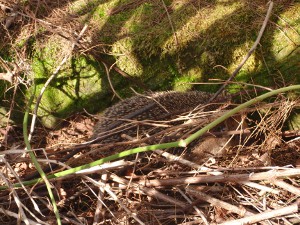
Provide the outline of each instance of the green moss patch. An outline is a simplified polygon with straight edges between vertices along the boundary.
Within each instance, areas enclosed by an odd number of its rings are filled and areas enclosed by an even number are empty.
[[[40,116],[44,125],[48,127],[54,127],[59,121],[60,118],[64,118],[74,112],[80,111],[84,108],[91,112],[95,112],[105,105],[105,100],[99,101],[96,105],[94,101],[100,98],[103,87],[101,76],[103,76],[103,71],[99,68],[97,63],[93,59],[80,56],[73,56],[61,69],[61,71],[55,79],[50,84],[46,89],[41,102],[38,115]],[[61,53],[62,46],[58,46],[57,42],[47,43],[46,47],[36,52],[33,63],[34,79],[37,86],[37,95],[40,93],[46,81],[53,73],[62,60],[63,56]],[[107,87],[103,86],[105,90]]]

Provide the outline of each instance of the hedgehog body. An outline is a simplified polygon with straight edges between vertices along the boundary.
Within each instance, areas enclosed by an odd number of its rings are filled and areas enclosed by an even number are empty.
[[[142,121],[144,120],[161,121],[174,118],[181,114],[186,113],[203,106],[202,111],[214,110],[216,109],[227,100],[223,97],[217,97],[211,104],[207,104],[212,95],[211,93],[197,91],[181,92],[169,91],[171,92],[157,92],[151,93],[146,96],[139,95],[123,100],[109,108],[105,110],[99,119],[99,121],[95,126],[92,139],[98,138],[99,137],[114,129],[130,123],[130,121]]]

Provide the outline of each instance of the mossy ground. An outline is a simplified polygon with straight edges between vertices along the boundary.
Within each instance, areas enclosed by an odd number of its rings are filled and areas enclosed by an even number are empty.
[[[111,1],[103,4],[99,4],[93,12],[93,21],[97,21],[99,29],[93,37],[94,43],[105,43],[111,47],[107,49],[113,55],[117,65],[129,74],[136,77],[141,77],[151,89],[165,89],[187,90],[191,88],[188,82],[207,81],[211,79],[226,79],[235,69],[252,46],[257,36],[267,10],[267,6],[264,1],[254,1],[250,3],[246,1],[165,1],[165,8],[161,1]],[[267,86],[276,86],[279,77],[284,83],[299,83],[299,66],[297,62],[299,52],[289,53],[296,49],[300,42],[299,35],[299,26],[296,22],[300,16],[298,12],[299,4],[292,5],[289,1],[275,2],[272,17],[259,47],[246,63],[236,78],[237,81],[252,82]],[[197,86],[196,88],[208,91],[215,91],[217,86],[206,86]],[[237,85],[232,85],[231,90],[236,92]],[[288,73],[282,72],[289,69]]]
[[[47,88],[40,104],[39,115],[44,125],[48,127],[53,127],[59,120],[59,118],[64,118],[68,116],[73,112],[80,111],[84,108],[92,112],[98,111],[100,106],[104,107],[105,105],[104,95],[101,96],[102,91],[108,89],[103,84],[101,75],[103,72],[95,60],[91,57],[78,55],[73,55],[61,69],[61,71],[57,77],[53,80]],[[53,40],[49,39],[47,43],[44,43],[44,47],[39,51],[36,52],[33,58],[33,76],[34,81],[37,86],[36,96],[38,96],[48,78],[52,75],[55,68],[58,67],[64,56],[62,53],[66,46],[61,44],[61,42],[57,42],[58,38],[57,37]]]
[[[133,78],[141,80],[146,87],[151,90],[184,90],[197,89],[213,92],[217,90],[218,85],[192,85],[191,82],[207,82],[211,79],[218,79],[225,80],[239,64],[254,43],[260,29],[268,8],[266,1],[209,0],[205,1],[153,0],[149,1],[139,0],[95,0],[91,1],[80,0],[71,2],[65,1],[60,5],[53,2],[45,12],[52,16],[59,6],[66,13],[56,18],[63,27],[71,26],[75,30],[80,31],[85,24],[89,25],[88,31],[84,37],[90,45],[92,51],[86,51],[82,54],[76,51],[47,89],[43,98],[39,115],[43,118],[52,118],[49,123],[43,119],[43,123],[52,128],[59,118],[64,118],[74,112],[84,108],[93,113],[100,110],[111,103],[112,95],[108,82],[106,73],[101,61],[106,61],[110,65],[114,64]],[[236,81],[253,83],[274,88],[286,85],[300,83],[299,45],[300,41],[300,3],[286,0],[274,3],[273,13],[259,46],[236,77]],[[44,34],[46,29],[41,28],[33,37],[34,41],[31,47],[31,54],[33,77],[38,86],[38,93],[45,82],[59,64],[70,48],[71,43],[60,36],[48,32],[46,38]],[[127,96],[131,94],[130,86],[139,91],[143,91],[142,87],[125,78],[111,69],[110,76],[115,90],[122,96]],[[228,92],[236,92],[245,86],[233,84],[228,87]],[[18,38],[18,43],[22,42],[22,38]]]

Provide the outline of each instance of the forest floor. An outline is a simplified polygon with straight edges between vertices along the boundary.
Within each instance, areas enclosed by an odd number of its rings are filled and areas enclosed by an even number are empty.
[[[129,122],[130,128],[120,126],[101,134],[95,142],[90,140],[99,118],[89,113],[98,111],[111,103],[112,96],[122,95],[127,96],[129,91],[136,90],[190,90],[195,82],[218,78],[217,82],[221,82],[234,72],[256,38],[268,7],[264,1],[161,1],[157,0],[109,1],[46,1],[45,5],[38,1],[23,1],[21,7],[17,1],[0,1],[0,32],[4,34],[0,47],[0,92],[1,96],[0,115],[0,224],[58,224],[47,189],[26,149],[27,133],[31,123],[21,125],[26,108],[31,108],[30,119],[32,119],[34,106],[38,107],[37,123],[32,125],[30,143],[31,149],[48,177],[62,224],[183,224],[299,224],[300,166],[299,96],[292,93],[282,94],[247,108],[233,116],[222,124],[211,129],[186,146],[181,142],[230,110],[226,104],[214,111],[204,112],[200,110],[187,112],[172,120],[156,121],[145,120],[137,121],[121,118],[123,122]],[[244,102],[264,92],[299,83],[299,39],[297,2],[285,0],[277,2],[267,29],[257,51],[249,59],[228,90]],[[33,104],[28,104],[35,81],[38,91],[46,90],[41,102],[35,97]],[[210,85],[199,87],[205,90],[216,90],[219,86],[214,83],[213,89]],[[97,92],[86,93],[94,88]],[[232,109],[237,103],[230,103]]]
[[[80,173],[50,179],[63,224],[243,224],[247,223],[272,224],[299,224],[298,206],[300,166],[300,148],[299,131],[284,131],[286,119],[291,115],[292,109],[300,103],[282,98],[275,104],[260,104],[234,118],[240,126],[226,130],[213,130],[202,137],[200,142],[193,143],[185,148],[171,148],[167,150],[157,150],[126,157]],[[200,114],[189,118],[185,117],[185,122],[192,121],[191,126],[184,123],[171,126],[156,135],[141,139],[129,138],[126,131],[118,132],[121,137],[125,136],[128,140],[123,142],[93,143],[86,142],[91,135],[96,120],[92,115],[77,114],[66,120],[61,128],[53,131],[38,126],[32,138],[32,146],[44,169],[49,161],[53,166],[58,163],[60,168],[52,168],[52,174],[70,166],[75,167],[94,161],[93,157],[87,153],[96,149],[104,158],[114,153],[135,147],[158,143],[177,132],[184,136],[204,125]],[[19,208],[18,201],[26,206],[24,215],[31,221],[30,224],[55,224],[56,220],[48,200],[48,194],[43,183],[34,184],[25,187],[0,191],[2,206],[2,224],[15,224],[20,218],[16,214]],[[7,155],[2,161],[1,169],[4,185],[16,183],[21,180],[30,180],[38,177],[28,155],[24,153],[24,144],[21,128],[12,127],[7,134],[5,130],[0,130],[6,140],[2,139],[2,148]],[[204,150],[211,152],[215,142],[223,144],[218,146],[218,151],[222,150],[221,154],[203,154],[201,143],[207,143]],[[78,148],[77,154],[65,162],[64,157],[71,153]],[[234,144],[227,144],[231,138],[235,139]],[[33,202],[37,205],[35,209]]]

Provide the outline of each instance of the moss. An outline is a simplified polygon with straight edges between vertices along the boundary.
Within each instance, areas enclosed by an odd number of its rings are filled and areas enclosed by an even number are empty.
[[[92,111],[98,110],[106,104],[98,103],[96,106],[91,100],[96,93],[101,93],[103,85],[100,78],[102,71],[98,68],[93,60],[82,56],[77,56],[68,61],[63,67],[57,78],[54,79],[47,88],[43,96],[38,114],[41,118],[44,125],[48,127],[55,127],[62,117],[64,118],[74,112],[79,111],[85,108]],[[39,94],[49,76],[52,75],[61,60],[57,60],[61,48],[56,44],[60,42],[56,42],[54,43],[48,43],[46,48],[40,49],[42,50],[36,53],[33,63],[33,67],[35,82],[37,85],[37,94]]]
[[[81,27],[84,23],[88,23],[90,31],[86,40],[90,40],[94,51],[86,52],[84,56],[76,55],[64,65],[59,74],[51,83],[44,95],[39,113],[41,118],[47,118],[46,126],[53,127],[59,119],[65,117],[74,112],[85,108],[92,112],[97,111],[110,103],[112,94],[107,80],[107,76],[99,61],[103,60],[116,65],[122,70],[134,78],[139,78],[150,90],[183,90],[196,89],[213,92],[218,89],[219,85],[200,85],[195,87],[188,83],[195,82],[205,82],[215,79],[226,80],[240,63],[255,41],[267,10],[267,6],[264,1],[259,0],[251,1],[212,0],[202,1],[176,1],[166,0],[167,11],[160,0],[142,1],[121,0],[93,1],[78,0],[71,3],[69,12]],[[298,12],[300,4],[288,0],[275,3],[272,16],[259,46],[235,78],[236,81],[248,82],[275,88],[293,83],[300,83],[299,69],[300,17]],[[33,53],[30,57],[32,61],[33,77],[40,91],[46,81],[55,70],[68,50],[69,43],[60,37],[51,34],[46,40],[39,39],[37,34],[37,39],[30,40],[30,48]],[[110,78],[115,89],[120,95],[125,97],[131,94],[130,87],[134,85],[132,81],[111,70]],[[235,92],[245,87],[237,84],[228,86],[229,92]],[[20,38],[16,46],[23,48],[26,42]],[[46,32],[44,28],[36,32],[40,34]],[[138,86],[136,90],[143,90]]]
[[[204,75],[197,74],[204,80],[208,79],[209,74],[217,72],[211,68],[228,57],[225,56],[226,46],[225,44],[212,36],[221,34],[224,35],[224,30],[228,33],[224,36],[233,37],[238,40],[238,35],[234,36],[236,32],[232,27],[230,23],[236,23],[234,17],[243,17],[243,20],[251,20],[248,16],[241,13],[243,4],[234,2],[233,4],[216,4],[215,8],[211,7],[205,7],[204,10],[198,11],[192,6],[180,7],[171,15],[171,19],[175,28],[182,27],[176,30],[177,43],[168,18],[164,17],[160,24],[149,29],[149,24],[155,13],[145,15],[143,21],[140,18],[140,7],[138,13],[139,17],[135,14],[130,18],[139,18],[133,21],[137,22],[142,21],[135,32],[136,25],[132,25],[134,29],[130,30],[130,35],[126,38],[129,45],[125,45],[124,50],[116,52],[116,59],[119,65],[127,72],[133,76],[137,74],[137,67],[140,75],[144,71],[142,75],[146,80],[150,76],[154,82],[153,76],[161,77],[162,74],[168,74],[166,70],[172,67],[183,76],[193,70],[193,67],[204,68]],[[175,83],[179,80],[186,80],[183,78],[173,77],[173,82],[167,82],[168,79],[165,77],[166,82],[162,82],[169,88],[175,87]],[[221,20],[226,14],[232,20],[224,27]],[[216,22],[221,24],[215,27],[216,29],[210,31],[209,27]],[[231,47],[235,40],[227,40],[227,45]],[[134,60],[121,56],[119,54],[128,55],[134,58]],[[193,19],[183,25],[189,16]],[[153,69],[154,65],[158,65],[160,69]],[[233,14],[234,10],[239,11],[238,15]],[[199,33],[208,36],[203,39]],[[157,87],[163,86],[160,81]],[[223,70],[221,78],[225,78]],[[155,4],[150,6],[155,9]],[[230,63],[229,58],[226,63]],[[135,61],[136,65],[131,63]],[[220,18],[220,22],[216,21]],[[206,21],[204,23],[198,21]],[[206,46],[210,48],[206,50]],[[194,41],[199,43],[193,43]],[[170,76],[171,74],[165,76]]]
[[[124,38],[114,43],[112,47],[112,53],[117,56],[117,63],[118,67],[127,73],[133,76],[141,76],[143,73],[143,68],[139,61],[136,57],[132,52],[133,44],[130,38]]]
[[[201,37],[201,33],[203,33],[211,27],[215,23],[219,20],[231,14],[243,5],[239,2],[234,2],[231,4],[226,5],[220,4],[215,4],[210,7],[205,7],[201,10],[197,10],[190,7],[184,7],[178,10],[174,17],[175,21],[178,21],[178,26],[175,22],[175,27],[181,27],[175,32],[179,43],[176,43],[176,39],[172,35],[162,44],[163,53],[174,54],[184,48],[196,39],[200,38],[204,40],[207,36]],[[227,36],[225,32],[231,31],[229,24],[222,24],[222,26],[215,26],[213,33],[221,33],[225,36]],[[210,39],[212,46],[218,45],[222,43],[219,39]],[[183,25],[181,21],[186,21]],[[190,17],[188,20],[184,17]],[[212,35],[209,32],[208,35]]]
[[[7,126],[8,119],[7,116],[7,112],[4,107],[0,107],[0,128]],[[12,122],[11,120],[10,122]]]

